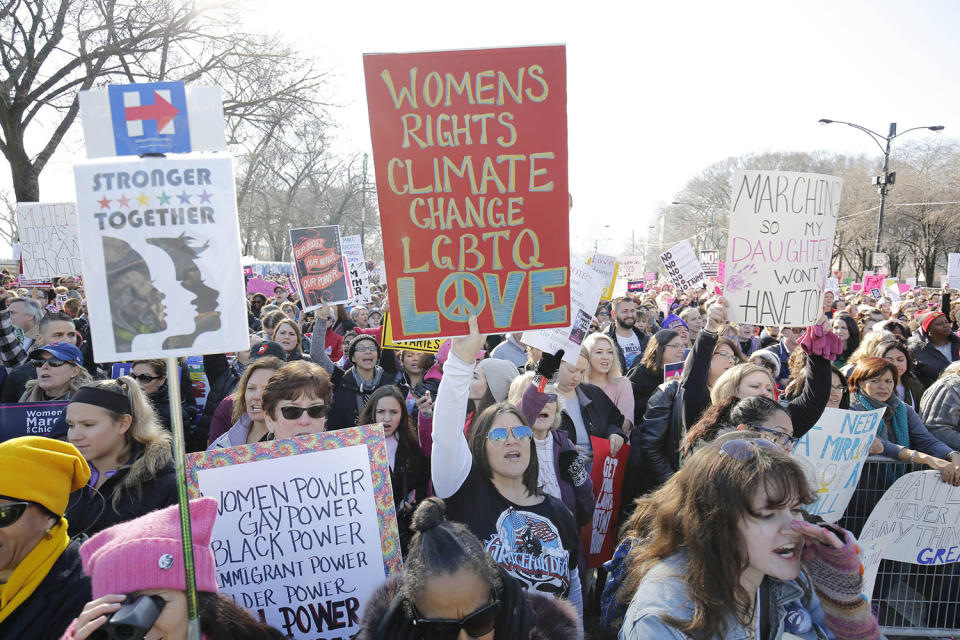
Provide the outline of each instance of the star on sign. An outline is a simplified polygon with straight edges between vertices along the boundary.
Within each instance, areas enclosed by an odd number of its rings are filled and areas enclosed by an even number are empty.
[[[108,209],[110,205],[111,200],[106,198],[105,195],[102,200],[98,201],[97,201],[101,208],[102,209]]]
[[[149,197],[145,193],[141,193],[139,197],[137,197],[137,199],[138,203],[142,206],[147,206],[149,203]]]
[[[167,195],[164,190],[161,194],[161,195],[157,197],[158,200],[161,205],[169,204],[170,200],[172,196]]]
[[[180,204],[190,204],[190,198],[191,196],[187,194],[185,190],[181,194],[177,196],[180,200]]]
[[[120,197],[122,198],[117,199],[118,205],[128,209],[129,206],[129,199],[124,195]]]
[[[204,189],[202,193],[200,195],[200,202],[201,204],[205,202],[210,204],[211,200],[212,194],[207,193],[205,189]]]

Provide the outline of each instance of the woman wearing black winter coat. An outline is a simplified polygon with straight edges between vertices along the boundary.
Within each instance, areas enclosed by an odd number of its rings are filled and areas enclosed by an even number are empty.
[[[635,366],[626,374],[633,387],[635,408],[633,424],[639,427],[646,409],[648,400],[660,385],[664,383],[664,364],[682,362],[684,358],[685,346],[679,333],[672,330],[660,330],[648,342],[645,352]]]

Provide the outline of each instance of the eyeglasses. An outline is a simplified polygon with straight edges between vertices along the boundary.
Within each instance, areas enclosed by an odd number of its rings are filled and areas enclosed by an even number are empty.
[[[309,417],[315,419],[324,418],[329,414],[330,407],[325,404],[321,404],[308,407],[288,406],[280,407],[280,411],[284,419],[291,420],[299,419],[305,411]]]
[[[734,363],[738,362],[738,358],[734,354],[725,352],[715,352],[713,357],[720,357],[725,359],[730,362]]]
[[[502,427],[492,428],[487,435],[487,439],[496,442],[505,442],[511,433],[518,441],[532,437],[532,431],[530,427],[523,425],[517,425],[512,427]]]
[[[7,503],[0,505],[0,528],[5,528],[12,525],[17,522],[26,510],[30,503],[24,501],[20,502]]]
[[[377,347],[372,345],[362,345],[357,347],[354,351],[357,353],[373,352],[377,351]]]
[[[67,363],[67,361],[52,357],[48,359],[37,358],[30,361],[32,365],[36,368],[40,368],[47,364],[51,367],[59,367]]]
[[[163,376],[151,376],[147,374],[132,374],[131,377],[142,383],[149,383],[155,380],[163,379]]]
[[[744,425],[749,430],[760,432],[769,435],[764,437],[764,439],[772,442],[789,451],[793,451],[800,439],[798,438],[773,429],[757,425]]]
[[[672,343],[665,345],[665,350],[666,348],[677,349],[683,349],[686,347],[681,343],[679,343],[675,344]]]
[[[754,439],[737,439],[726,441],[723,445],[707,476],[712,478],[722,459],[727,458],[739,461],[746,461],[751,459],[756,456],[759,447],[780,450],[779,446],[769,440],[762,438]]]
[[[831,393],[842,393],[844,389],[845,388],[841,385],[839,386],[835,386],[831,385]]]
[[[478,638],[492,631],[496,624],[496,618],[500,604],[499,600],[494,600],[490,604],[483,606],[460,620],[432,618],[422,618],[415,606],[413,623],[423,640],[456,640],[462,628],[471,638]]]

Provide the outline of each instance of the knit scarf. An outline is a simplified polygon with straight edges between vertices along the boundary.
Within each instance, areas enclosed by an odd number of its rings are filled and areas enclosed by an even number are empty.
[[[896,443],[907,448],[910,444],[906,405],[893,393],[887,402],[880,402],[872,399],[864,393],[857,391],[856,396],[861,405],[870,410],[883,407],[887,408],[888,412],[885,416],[892,414],[892,418]]]
[[[0,623],[14,612],[16,608],[29,598],[48,574],[55,563],[69,544],[66,519],[62,519],[52,528],[17,566],[0,591]]]

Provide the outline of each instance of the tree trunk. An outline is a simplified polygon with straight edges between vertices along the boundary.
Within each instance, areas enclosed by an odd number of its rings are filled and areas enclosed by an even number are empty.
[[[17,202],[40,202],[39,179],[39,173],[31,162],[23,144],[22,131],[5,125],[4,130],[7,148],[5,154],[9,164],[14,191]]]

